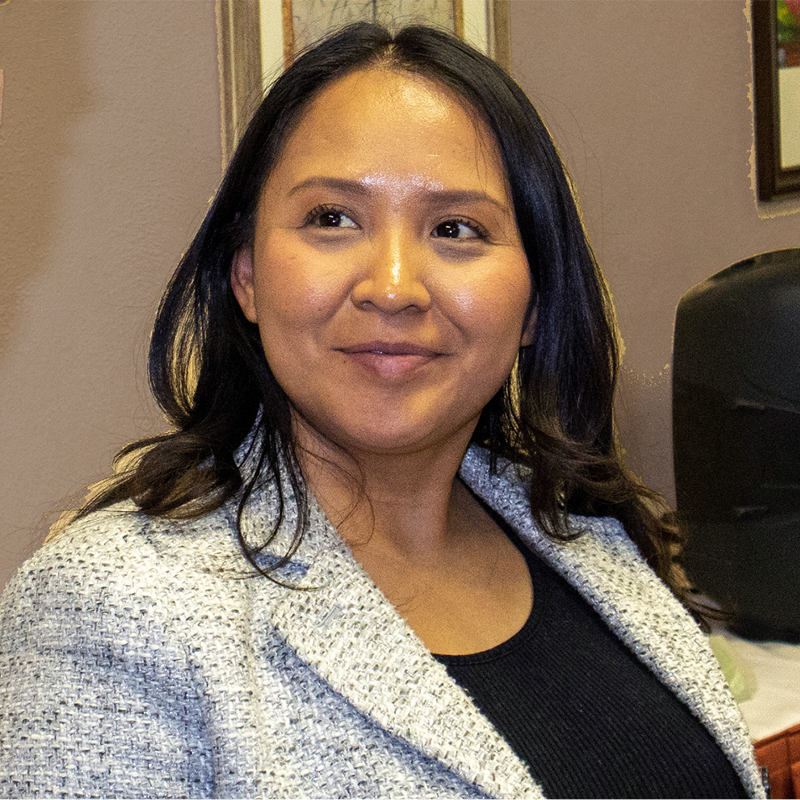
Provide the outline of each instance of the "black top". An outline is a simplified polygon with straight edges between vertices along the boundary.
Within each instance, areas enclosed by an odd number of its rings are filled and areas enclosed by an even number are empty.
[[[738,776],[712,736],[690,711],[626,648],[576,590],[537,557],[502,523],[504,528],[526,557],[535,591],[531,617],[515,636],[491,650],[469,655],[435,655],[524,761],[549,798],[739,798],[748,797]]]

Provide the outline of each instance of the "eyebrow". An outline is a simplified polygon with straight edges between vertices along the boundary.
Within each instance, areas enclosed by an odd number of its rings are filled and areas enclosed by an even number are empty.
[[[507,214],[509,210],[508,205],[482,191],[463,189],[421,189],[418,193],[433,198],[434,204],[440,205],[481,202],[488,202]],[[358,181],[332,177],[314,176],[306,179],[295,185],[288,193],[289,197],[304,189],[317,187],[334,189],[348,194],[366,196],[374,192],[371,188]]]

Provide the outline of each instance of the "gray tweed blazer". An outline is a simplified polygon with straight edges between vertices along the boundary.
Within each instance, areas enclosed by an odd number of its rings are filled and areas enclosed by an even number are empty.
[[[359,566],[318,508],[313,508],[310,532],[281,578],[308,588],[293,591],[250,575],[234,535],[232,505],[198,520],[181,522],[153,519],[123,504],[85,518],[35,554],[19,570],[0,598],[0,796],[182,797],[542,797],[541,790],[516,755],[428,651]],[[462,465],[462,478],[512,525],[523,539],[582,593],[632,651],[691,708],[719,743],[752,795],[764,797],[741,715],[700,631],[666,588],[652,574],[616,520],[573,519],[586,533],[569,544],[550,542],[530,521],[524,488],[511,467],[493,478],[484,452],[473,447]],[[257,492],[242,521],[248,537],[256,537],[274,515],[274,492],[265,486]],[[273,551],[279,553],[295,521],[289,516]]]

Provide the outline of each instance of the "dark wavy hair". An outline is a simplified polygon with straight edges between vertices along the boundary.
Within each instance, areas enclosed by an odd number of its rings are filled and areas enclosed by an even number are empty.
[[[248,126],[199,231],[180,262],[161,303],[153,332],[149,365],[151,389],[174,430],[126,446],[115,459],[116,474],[77,511],[79,517],[123,499],[132,499],[146,514],[187,518],[205,515],[238,495],[238,533],[243,551],[259,573],[266,575],[292,557],[308,520],[308,497],[293,443],[290,402],[269,368],[256,326],[245,319],[231,289],[230,271],[235,252],[252,242],[257,205],[263,186],[304,110],[324,88],[354,70],[378,67],[406,71],[443,85],[486,122],[499,146],[534,287],[537,319],[534,343],[520,350],[518,367],[483,411],[472,439],[493,454],[530,467],[531,514],[550,537],[570,538],[564,512],[618,517],[653,569],[688,606],[689,594],[674,559],[683,542],[679,530],[668,522],[666,503],[626,470],[616,438],[613,416],[613,399],[619,361],[616,329],[609,293],[588,242],[565,169],[549,133],[525,93],[498,64],[446,32],[423,26],[406,27],[393,36],[381,26],[361,23],[340,30],[300,55],[273,85]],[[272,479],[287,474],[293,497],[287,497],[278,479],[280,514],[272,533],[274,537],[289,503],[296,503],[298,519],[293,547],[272,568],[259,567],[258,554],[265,544],[246,541],[241,531],[241,513],[258,479]],[[247,439],[258,469],[243,476],[234,455]]]

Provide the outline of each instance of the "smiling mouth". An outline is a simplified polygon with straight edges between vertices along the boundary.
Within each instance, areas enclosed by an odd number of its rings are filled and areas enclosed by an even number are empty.
[[[405,342],[395,343],[375,341],[335,349],[348,356],[370,373],[381,378],[394,378],[406,376],[445,354],[424,346]]]
[[[337,349],[341,352],[351,355],[358,354],[369,354],[385,356],[414,356],[432,358],[443,354],[425,346],[404,342],[392,343],[393,342],[371,341],[373,342],[362,343]]]

